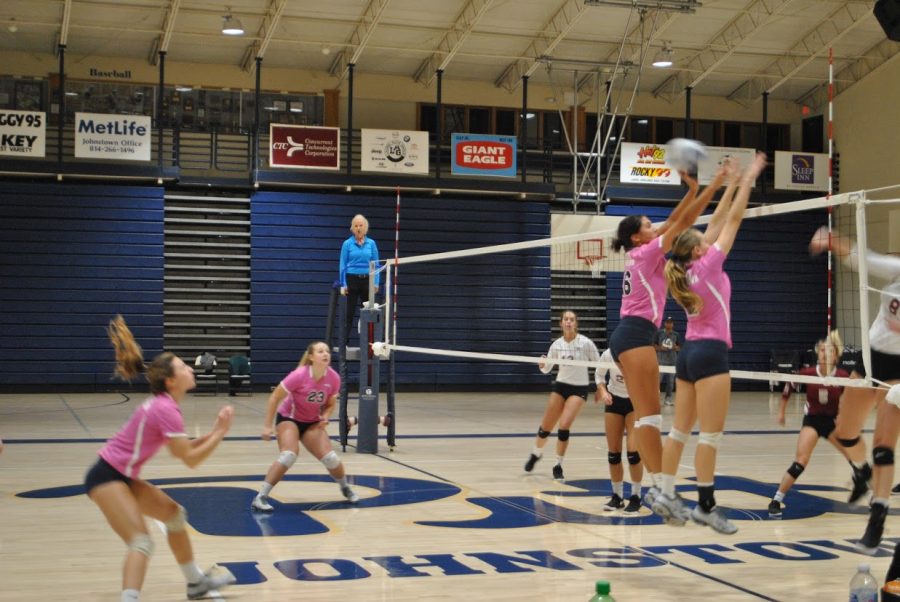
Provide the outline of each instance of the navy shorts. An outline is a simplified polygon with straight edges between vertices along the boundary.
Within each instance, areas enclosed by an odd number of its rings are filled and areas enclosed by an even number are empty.
[[[683,345],[676,361],[676,378],[692,383],[706,378],[729,372],[727,344],[723,341],[710,339],[703,339],[699,340],[687,340]]]
[[[629,398],[621,397],[612,394],[612,404],[605,406],[605,413],[611,413],[618,414],[624,417],[628,414],[634,411],[633,405]]]
[[[643,318],[632,316],[627,316],[621,319],[609,340],[609,348],[614,361],[618,362],[618,355],[632,349],[646,346],[653,347],[658,329],[652,322]]]
[[[830,434],[835,430],[835,418],[827,415],[805,415],[802,422],[802,426],[813,428],[817,433],[819,437],[827,439]]]
[[[90,493],[93,488],[111,481],[121,481],[130,486],[134,480],[122,474],[108,463],[105,459],[99,457],[96,463],[89,468],[85,476],[84,483],[84,488],[86,493]]]
[[[886,353],[871,349],[871,359],[873,368],[872,373],[872,377],[881,381],[887,381],[900,380],[900,355]],[[863,360],[861,351],[856,351],[853,355],[852,371],[864,377],[867,373],[865,364]],[[845,367],[845,359],[842,355],[840,367]]]
[[[277,412],[276,419],[276,426],[282,422],[290,422],[296,425],[301,436],[311,427],[319,423],[319,421],[313,422],[301,422],[284,416]]]
[[[588,393],[588,385],[574,385],[567,383],[558,381],[554,381],[552,388],[552,392],[562,396],[563,400],[567,400],[569,397],[576,396],[586,400]]]

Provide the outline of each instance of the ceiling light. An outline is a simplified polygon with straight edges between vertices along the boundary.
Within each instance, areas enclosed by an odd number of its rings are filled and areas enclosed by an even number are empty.
[[[228,7],[228,12],[223,18],[222,33],[226,35],[230,35],[234,36],[243,35],[245,32],[241,22],[238,18],[234,17],[231,13],[230,7]]]
[[[18,27],[16,23],[15,18],[11,18],[10,23],[7,28],[10,33],[15,33],[18,31]]]
[[[190,92],[192,91],[192,87],[179,85],[175,87],[176,91],[179,92],[183,93]]]
[[[652,66],[659,68],[664,68],[671,67],[673,63],[672,59],[673,55],[673,50],[667,41],[661,50],[657,53],[652,62]]]

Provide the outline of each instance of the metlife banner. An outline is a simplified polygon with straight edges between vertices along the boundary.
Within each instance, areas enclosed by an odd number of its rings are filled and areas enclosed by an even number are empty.
[[[75,158],[86,158],[143,161],[150,161],[152,137],[150,116],[75,113]]]
[[[0,110],[0,155],[22,157],[45,157],[46,130],[46,117],[44,112],[8,110]]]

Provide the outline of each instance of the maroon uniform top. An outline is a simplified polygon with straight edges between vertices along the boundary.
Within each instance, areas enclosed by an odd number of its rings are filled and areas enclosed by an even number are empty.
[[[806,401],[803,414],[828,416],[833,418],[837,416],[840,396],[843,390],[843,386],[828,386],[818,383],[805,383],[806,391]],[[811,376],[822,376],[817,365],[816,366],[800,369],[799,374]],[[837,368],[828,376],[843,378],[848,378],[849,374],[843,369]],[[783,397],[788,397],[797,386],[791,383],[787,383],[783,393]]]

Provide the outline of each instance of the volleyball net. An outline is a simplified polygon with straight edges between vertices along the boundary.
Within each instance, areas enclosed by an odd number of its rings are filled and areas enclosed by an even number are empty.
[[[602,354],[619,318],[625,254],[613,252],[612,243],[619,220],[628,213],[646,213],[655,223],[666,216],[636,207],[608,207],[620,211],[619,216],[552,215],[550,237],[394,258],[383,262],[387,313],[384,341],[378,347],[379,354],[399,353],[398,362],[419,362],[422,372],[448,370],[458,382],[538,382],[538,365],[554,339],[561,336],[558,325],[562,311],[573,310],[579,317],[579,332],[593,340]],[[753,381],[824,382],[837,385],[872,386],[871,380],[790,376],[772,366],[771,354],[778,349],[799,351],[803,366],[816,363],[810,353],[818,340],[826,338],[830,328],[839,328],[849,354],[856,352],[869,367],[868,327],[878,306],[883,283],[870,283],[864,262],[851,268],[835,258],[809,256],[808,247],[813,232],[830,221],[833,233],[848,237],[860,247],[886,252],[888,233],[883,227],[870,242],[867,223],[876,203],[879,212],[900,207],[900,199],[869,200],[866,191],[749,208],[725,268],[732,282],[732,378]],[[686,319],[684,311],[668,298],[664,316],[673,316],[683,341]],[[594,367],[602,364],[560,358],[555,364]],[[697,221],[701,230],[709,218],[708,214]],[[675,372],[673,367],[661,366],[661,372]]]

